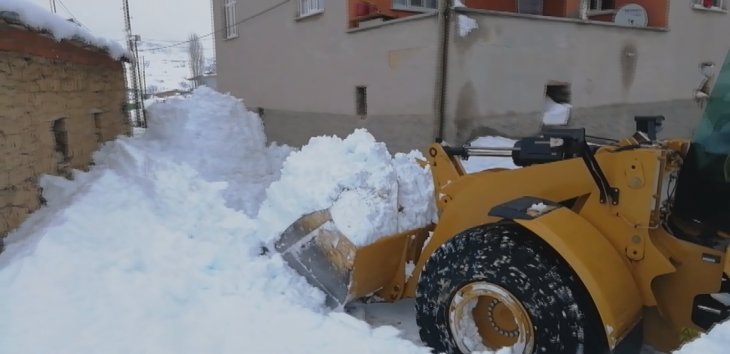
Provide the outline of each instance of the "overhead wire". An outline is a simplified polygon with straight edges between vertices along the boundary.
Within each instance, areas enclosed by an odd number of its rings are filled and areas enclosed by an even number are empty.
[[[74,20],[81,26],[85,28],[89,31],[91,31],[91,29],[82,23],[70,10],[63,2],[62,0],[57,0],[60,4],[71,17]]]
[[[212,32],[198,37],[200,39],[212,36],[219,32],[225,31],[228,27],[242,24],[248,21],[258,17],[282,6],[291,1],[292,0],[284,0],[270,7],[234,23],[234,24],[226,26],[222,28],[217,29]],[[153,48],[142,49],[138,51],[142,52],[147,52],[165,49],[171,48],[190,43],[193,40],[188,40],[180,42],[170,45]]]

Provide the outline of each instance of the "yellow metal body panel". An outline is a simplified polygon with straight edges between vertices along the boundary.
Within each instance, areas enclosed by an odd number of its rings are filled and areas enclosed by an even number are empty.
[[[719,285],[723,264],[716,270],[697,262],[697,253],[708,249],[677,240],[663,229],[660,202],[662,184],[667,174],[678,167],[676,157],[687,151],[684,141],[670,141],[661,149],[631,149],[615,152],[609,147],[601,149],[595,156],[611,185],[620,189],[620,202],[616,205],[599,203],[598,189],[583,161],[579,158],[509,170],[489,171],[466,174],[458,161],[451,158],[436,144],[428,150],[436,185],[435,195],[439,209],[439,220],[418,261],[413,276],[406,284],[403,297],[414,297],[418,279],[431,254],[451,238],[468,228],[500,220],[487,214],[495,206],[526,195],[561,202],[576,198],[571,212],[557,210],[532,222],[520,222],[553,246],[576,272],[589,290],[604,322],[609,342],[619,339],[636,323],[637,307],[643,306],[649,338],[677,338],[695,327],[690,319],[693,295],[709,292]],[[581,230],[598,243],[576,242],[573,226]],[[669,323],[657,323],[650,318],[654,312]],[[672,339],[669,344],[654,340],[658,347],[668,347],[677,343]],[[592,259],[608,262],[615,271],[596,263]]]
[[[675,272],[657,277],[653,280],[651,285],[657,304],[654,316],[647,316],[645,324],[645,341],[657,349],[668,352],[676,348],[684,341],[690,339],[700,333],[702,329],[694,324],[691,318],[693,301],[696,295],[714,293],[720,290],[724,265],[722,259],[727,255],[723,252],[678,239],[668,233],[663,229],[658,229],[651,232],[652,243],[657,245],[676,268]]]
[[[608,344],[612,349],[622,339],[622,335],[628,333],[641,318],[642,303],[638,287],[634,281],[628,261],[617,252],[603,235],[579,215],[566,208],[559,208],[533,220],[515,220],[520,224],[542,238],[568,262],[588,290],[599,311],[607,336]]]
[[[585,198],[577,212],[603,234],[617,252],[624,253],[628,243],[639,233],[645,243],[648,236],[648,229],[641,229],[649,225],[655,190],[650,190],[655,184],[659,153],[652,151],[626,151],[616,153],[601,153],[596,156],[601,166],[611,166],[603,169],[610,182],[622,189],[621,201],[617,207],[599,203],[595,184],[581,159],[573,159],[546,164],[536,165],[513,170],[489,171],[463,175],[453,180],[453,172],[448,173],[450,183],[438,183],[444,187],[436,190],[437,199],[450,201],[439,206],[439,221],[417,264],[413,279],[417,279],[431,254],[441,245],[457,234],[471,227],[500,220],[487,214],[494,206],[524,196],[531,196],[559,202],[575,198]],[[624,162],[638,156],[642,157],[650,165],[641,167],[644,172],[646,182],[637,190],[630,190],[626,185]],[[665,260],[658,259],[658,268],[644,267],[646,273],[661,274],[672,271],[671,265]],[[649,284],[643,284],[642,289],[642,303],[653,303]],[[415,296],[416,281],[407,284],[405,296]],[[440,166],[433,166],[434,180],[440,180]],[[653,256],[658,254],[650,245],[643,249]],[[617,171],[616,165],[622,166]]]
[[[428,234],[428,228],[424,228],[405,232],[383,238],[371,244],[358,248],[351,270],[351,283],[349,287],[349,293],[352,298],[364,297],[373,294],[387,301],[395,301],[401,297],[406,279],[405,267],[407,262],[417,259],[424,241]],[[340,240],[345,240],[344,235]]]

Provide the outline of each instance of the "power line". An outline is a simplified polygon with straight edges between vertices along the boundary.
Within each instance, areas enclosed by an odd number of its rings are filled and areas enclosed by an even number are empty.
[[[78,20],[75,16],[63,2],[62,0],[57,0],[66,11],[72,18],[74,20],[80,25],[85,28],[89,31],[91,31],[91,29],[86,26]],[[55,0],[54,2],[54,11],[55,9]]]
[[[197,38],[202,39],[213,35],[219,32],[225,31],[228,27],[241,24],[248,21],[267,13],[277,8],[278,8],[291,1],[292,0],[283,0],[275,5],[257,13],[243,19],[233,24],[213,31],[213,32],[203,35]],[[186,40],[178,43],[166,46],[159,47],[140,50],[140,52],[149,51],[153,51],[165,49],[175,47],[189,43],[193,40]]]
[[[178,39],[174,40],[168,39],[156,39],[147,37],[143,37],[142,42],[152,42],[173,43],[177,43],[185,41],[185,40]],[[114,40],[119,41],[125,41],[128,39],[122,38],[114,38]],[[208,41],[213,40],[215,39],[213,38],[209,37],[204,39]],[[201,40],[203,40],[202,37]]]

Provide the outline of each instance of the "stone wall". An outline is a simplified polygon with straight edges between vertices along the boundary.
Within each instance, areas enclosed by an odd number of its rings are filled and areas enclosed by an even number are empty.
[[[86,170],[92,161],[92,154],[102,142],[114,139],[120,134],[131,134],[127,115],[123,110],[126,89],[123,65],[103,52],[71,42],[57,42],[41,34],[16,27],[0,24],[0,242],[7,233],[21,224],[28,214],[40,207],[40,191],[36,183],[41,174],[68,175],[72,168]]]

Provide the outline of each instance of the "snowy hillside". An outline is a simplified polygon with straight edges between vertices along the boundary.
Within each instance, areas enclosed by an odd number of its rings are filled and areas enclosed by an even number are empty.
[[[8,237],[6,251],[0,255],[0,354],[39,353],[177,353],[257,353],[355,353],[431,353],[413,334],[412,312],[401,311],[408,301],[353,312],[328,311],[324,306],[324,296],[291,270],[276,252],[261,252],[276,234],[301,214],[339,203],[344,211],[355,210],[374,215],[372,229],[389,230],[393,220],[379,217],[401,213],[396,202],[403,198],[423,207],[398,215],[417,225],[429,221],[434,211],[423,202],[434,191],[427,187],[430,175],[412,161],[419,153],[392,155],[365,130],[357,130],[347,137],[317,137],[300,150],[267,144],[260,119],[236,99],[202,88],[189,98],[171,100],[151,106],[149,128],[134,137],[122,137],[105,145],[93,156],[96,164],[89,172],[76,171],[73,180],[45,175],[40,181],[47,204]],[[685,349],[682,353],[723,354],[730,343],[727,323]],[[475,168],[487,166],[512,167],[504,161],[482,161]],[[403,179],[424,187],[416,189],[398,188]],[[358,217],[342,213],[343,224]],[[367,197],[369,191],[377,191],[377,198]],[[505,145],[510,141],[495,139]]]
[[[144,38],[139,44],[139,51],[140,61],[144,63],[145,67],[146,83],[148,89],[148,93],[168,91],[176,89],[185,90],[190,89],[190,81],[186,80],[192,76],[189,64],[188,49],[187,45],[182,45],[171,47],[174,43],[167,41],[144,40]],[[206,59],[206,66],[211,65],[214,61],[215,53],[210,40],[201,39]]]

